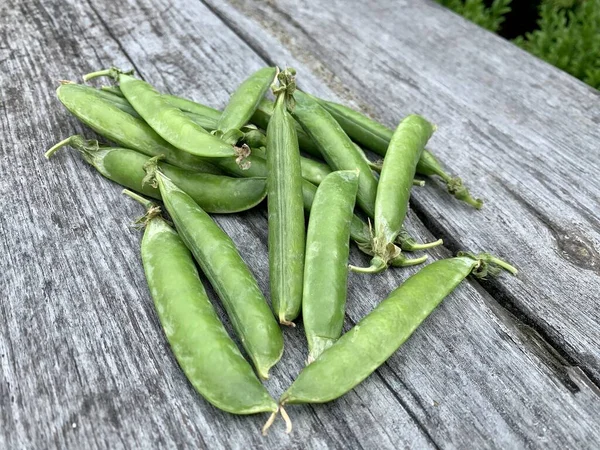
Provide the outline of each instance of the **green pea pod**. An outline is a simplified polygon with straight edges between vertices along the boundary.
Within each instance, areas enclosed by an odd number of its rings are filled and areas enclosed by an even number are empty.
[[[250,164],[249,169],[243,170],[234,162],[228,159],[223,159],[218,161],[217,165],[226,172],[239,177],[266,177],[268,172],[266,161],[262,158],[253,154],[246,159]],[[371,245],[371,235],[368,224],[366,223],[355,214],[352,219],[351,228],[351,238],[360,246],[363,251]],[[310,211],[317,188],[314,184],[303,178],[302,183],[302,194],[304,209],[308,213]]]
[[[238,252],[234,243],[224,231],[191,198],[160,171],[156,171],[155,176],[164,203],[182,239],[191,251],[202,270],[219,296],[232,323],[234,329],[261,378],[267,379],[269,370],[281,357],[283,350],[283,339],[281,331],[254,277]]]
[[[334,117],[348,136],[358,143],[380,155],[385,156],[394,131],[385,126],[350,108],[340,104],[319,99],[313,97]],[[417,173],[427,176],[437,175],[445,182],[449,193],[479,210],[484,203],[479,199],[473,198],[459,177],[452,177],[444,171],[440,163],[431,152],[425,149],[417,166]]]
[[[266,196],[266,178],[235,178],[219,175],[188,171],[163,162],[154,161],[163,173],[179,186],[204,210],[211,213],[231,213],[248,210],[263,201]],[[107,147],[101,147],[96,140],[87,141],[82,137],[76,135],[62,141],[48,151],[45,157],[49,157],[63,146],[69,145],[79,151],[87,162],[97,169],[103,176],[123,186],[150,197],[160,199],[160,191],[148,183],[144,183],[146,174],[144,167],[153,161],[149,157],[133,150],[123,148]]]
[[[483,254],[475,256],[467,255],[437,261],[425,267],[407,280],[355,326],[324,352],[312,363],[305,367],[294,382],[280,398],[280,404],[323,403],[336,399],[349,391],[366,378],[382,364],[402,345],[433,310],[471,273],[483,277],[496,269],[496,264],[516,275],[516,269],[492,256]]]
[[[119,87],[114,85],[108,86],[104,85],[106,86],[101,86],[101,90],[119,97],[124,98],[124,97]]]
[[[192,256],[178,235],[160,216],[159,208],[133,193],[125,192],[147,206],[148,212],[145,218],[145,230],[141,246],[142,260],[148,284],[163,331],[180,366],[190,382],[199,394],[216,407],[233,414],[251,414],[277,411],[277,404],[257,378],[248,362],[244,358],[217,316],[199,278]]]
[[[268,242],[270,286],[271,299],[274,311],[280,322],[286,325],[293,325],[293,320],[297,318],[301,309],[305,242],[305,222],[303,210],[302,181],[300,158],[297,137],[293,124],[293,120],[287,109],[289,100],[295,88],[294,70],[288,69],[278,74],[279,87],[273,89],[277,97],[273,114],[267,129]]]
[[[306,180],[316,185],[319,185],[327,175],[331,174],[331,169],[326,164],[310,158],[302,157],[301,155],[300,160],[302,177]],[[267,155],[266,149],[260,148],[252,148],[252,153],[254,156],[258,156],[265,159]]]
[[[121,91],[127,100],[144,120],[164,139],[175,147],[196,156],[208,158],[239,156],[234,147],[213,136],[188,117],[179,109],[173,106],[155,89],[149,83],[114,68],[88,74],[83,77],[85,81],[102,76],[108,76],[118,81]]]
[[[90,86],[84,85],[80,85],[84,88],[88,90],[98,96],[108,101],[109,101],[123,111],[137,118],[142,118],[129,103],[124,97],[116,95],[112,92],[101,89],[97,89]]]
[[[217,126],[217,135],[224,135],[231,130],[238,130],[248,123],[258,106],[258,105],[273,82],[277,73],[277,68],[273,67],[265,67],[255,72],[242,83],[235,92],[231,95],[230,100],[220,117]]]
[[[351,267],[354,271],[365,273],[377,273],[387,268],[392,260],[394,265],[402,265],[403,256],[400,250],[394,243],[401,230],[407,212],[409,199],[416,167],[424,147],[434,131],[435,127],[418,115],[411,115],[400,122],[391,140],[383,165],[379,181],[375,205],[374,232],[372,243],[373,258],[370,267],[366,268]],[[412,265],[425,260],[408,260],[407,264]]]
[[[349,245],[350,230],[358,186],[358,171],[336,171],[327,176],[319,186],[313,202],[308,226],[307,235],[302,309],[303,321],[309,349],[308,362],[315,360],[322,352],[333,344],[341,336],[344,319],[347,289]]]
[[[58,87],[57,95],[62,104],[76,117],[106,139],[114,142],[123,147],[138,151],[149,156],[163,155],[166,162],[189,170],[206,171],[215,170],[213,166],[201,158],[182,151],[174,147],[164,140],[142,120],[131,115],[121,110],[111,102],[93,93],[89,87],[67,82]]]
[[[358,204],[368,216],[373,217],[374,213],[377,182],[368,164],[356,148],[354,144],[331,115],[313,99],[302,92],[298,91],[294,94],[296,105],[293,111],[294,116],[317,145],[323,156],[330,167],[335,170],[360,170],[357,200]]]
[[[267,129],[270,120],[273,113],[274,103],[266,98],[263,98],[251,119],[252,123],[263,129]],[[320,150],[315,143],[298,122],[294,119],[293,124],[296,131],[300,149],[305,152],[315,157],[322,158]]]
[[[185,112],[188,112],[208,118],[212,119],[215,124],[214,129],[216,129],[216,125],[221,117],[221,111],[199,103],[177,96],[169,94],[163,94],[163,97],[173,106]]]

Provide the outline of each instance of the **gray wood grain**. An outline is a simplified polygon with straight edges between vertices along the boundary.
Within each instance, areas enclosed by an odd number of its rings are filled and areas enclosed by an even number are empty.
[[[221,108],[238,82],[266,61],[200,2],[148,0],[86,3],[50,1],[31,3],[9,0],[0,10],[0,94],[2,103],[0,157],[0,278],[5,296],[0,304],[0,448],[345,448],[570,447],[592,448],[600,441],[597,419],[600,407],[591,385],[572,383],[561,370],[577,371],[543,346],[545,342],[475,283],[464,283],[425,323],[402,349],[372,377],[342,399],[327,405],[288,408],[296,430],[287,437],[278,423],[266,439],[257,431],[267,417],[236,417],[219,411],[202,400],[187,383],[165,343],[145,282],[139,256],[140,233],[128,227],[141,208],[120,194],[120,188],[100,177],[72,152],[64,151],[49,164],[42,157],[43,150],[60,138],[86,130],[69,116],[52,94],[59,78],[75,79],[83,73],[110,65],[133,66],[158,88],[200,99]],[[266,214],[264,206],[251,212],[216,219],[234,240],[267,293]],[[414,270],[393,271],[371,278],[353,274],[350,280],[347,328],[356,322]],[[286,352],[266,386],[277,397],[304,365],[306,347],[300,327],[285,330]],[[425,240],[432,236],[413,213],[409,228]],[[329,88],[319,80],[317,67],[306,66],[307,76],[323,94]],[[367,260],[354,249],[352,261],[363,265]],[[442,18],[457,20],[445,12],[435,10]],[[449,202],[446,211],[454,211],[456,204]],[[442,249],[434,257],[448,256]]]
[[[412,205],[427,226],[453,249],[488,250],[513,262],[522,270],[518,278],[503,277],[487,285],[497,298],[551,340],[569,360],[581,366],[596,382],[600,381],[600,311],[597,307],[600,289],[600,228],[597,213],[600,208],[600,165],[600,93],[563,72],[523,52],[515,46],[428,1],[370,2],[302,2],[288,1],[266,2],[232,0],[229,5],[209,0],[214,10],[267,60],[310,68],[330,86],[328,93],[318,88],[316,80],[299,78],[299,83],[329,98],[339,98],[362,109],[393,128],[406,113],[421,113],[439,125],[431,146],[452,172],[461,174],[473,191],[487,201],[480,213],[454,201],[433,184],[415,191]]]

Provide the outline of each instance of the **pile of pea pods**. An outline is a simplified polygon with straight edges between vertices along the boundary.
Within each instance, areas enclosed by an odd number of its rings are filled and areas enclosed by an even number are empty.
[[[71,146],[105,177],[125,187],[124,193],[144,206],[146,214],[136,222],[145,229],[141,245],[142,262],[162,328],[180,366],[198,393],[214,406],[234,414],[271,413],[263,429],[264,434],[279,413],[291,432],[291,422],[283,405],[328,402],[350,391],[388,359],[447,295],[470,274],[485,278],[504,269],[516,275],[515,267],[491,255],[466,253],[430,263],[395,289],[353,328],[343,335],[348,272],[377,273],[389,268],[422,264],[428,256],[408,257],[409,253],[439,246],[442,242],[419,243],[403,229],[412,187],[424,185],[414,176],[437,177],[456,198],[480,209],[482,201],[472,197],[459,178],[448,175],[434,155],[425,148],[436,127],[418,114],[402,119],[395,131],[346,106],[320,99],[296,88],[296,71],[267,67],[256,71],[237,88],[223,112],[181,97],[161,93],[131,73],[112,68],[88,74],[83,81],[108,76],[118,84],[99,87],[63,81],[57,91],[58,99],[74,116],[116,147],[75,135],[56,144],[45,155],[49,157],[63,146]],[[262,203],[266,196],[268,211],[268,250],[271,307],[230,237],[209,216],[245,211]],[[283,355],[282,325],[292,325],[301,315],[307,340],[307,365],[276,402],[261,382]],[[199,277],[197,265],[214,288],[249,359],[245,359],[216,314]],[[351,240],[373,258],[368,268],[347,265]],[[378,154],[383,161],[371,162],[364,150]],[[275,100],[266,99],[270,88]],[[172,222],[162,218],[165,211]]]

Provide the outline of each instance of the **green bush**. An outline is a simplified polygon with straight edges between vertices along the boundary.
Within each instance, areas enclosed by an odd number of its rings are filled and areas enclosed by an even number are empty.
[[[600,88],[600,0],[587,0],[578,2],[560,1],[544,1],[540,9],[539,29],[513,40],[517,45],[598,89]]]
[[[513,42],[533,54],[580,79],[600,90],[600,0],[542,0],[539,17],[536,30],[516,38]],[[441,4],[462,15],[466,18],[489,30],[497,32],[510,10],[511,0],[495,0],[487,7],[483,0],[436,0]]]
[[[497,32],[505,19],[505,15],[510,11],[510,6],[511,0],[494,0],[491,6],[487,7],[482,0],[437,0],[438,2],[482,27],[494,32]]]

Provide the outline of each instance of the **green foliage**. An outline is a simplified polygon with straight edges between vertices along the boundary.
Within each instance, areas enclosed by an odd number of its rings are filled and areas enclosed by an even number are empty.
[[[600,0],[585,0],[581,1],[567,0],[545,0],[540,9],[539,29],[518,38],[513,41],[524,49],[582,80],[595,88],[600,89]]]
[[[529,52],[582,80],[593,87],[600,89],[600,0],[542,0],[537,30],[516,38],[513,42]],[[469,20],[489,30],[497,32],[510,9],[511,0],[494,0],[491,6],[486,7],[484,0],[436,0],[441,4],[462,15]]]
[[[487,8],[483,0],[437,0],[438,2],[482,27],[494,32],[497,32],[504,20],[504,16],[510,11],[510,6],[511,0],[494,0],[490,7]]]

